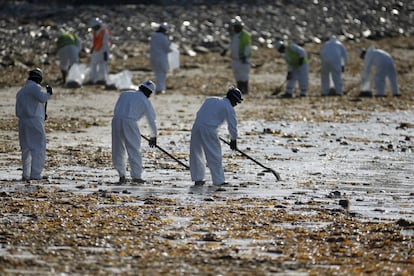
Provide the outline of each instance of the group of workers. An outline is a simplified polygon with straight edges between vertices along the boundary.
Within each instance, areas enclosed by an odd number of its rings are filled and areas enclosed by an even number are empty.
[[[391,87],[391,91],[394,96],[400,96],[395,65],[391,55],[385,51],[371,46],[367,50],[363,49],[360,54],[360,58],[364,60],[364,69],[361,78],[361,86],[360,97],[372,97],[371,84],[371,77],[375,82],[375,86],[376,90],[375,97],[385,97],[385,83],[387,78]],[[321,67],[321,96],[343,96],[343,88],[342,73],[344,72],[347,61],[347,51],[341,42],[333,35],[322,47],[320,51]],[[300,95],[302,97],[307,96],[308,84],[308,77],[309,71],[306,51],[297,44],[293,43],[286,45],[281,41],[277,41],[275,46],[279,52],[284,54],[284,58],[288,67],[288,71],[286,79],[286,88],[285,93],[280,97],[287,98],[293,98],[293,89],[297,81],[299,85]]]
[[[396,97],[400,95],[398,87],[397,76],[394,62],[390,54],[371,45],[367,50],[361,50],[360,58],[364,60],[364,69],[361,80],[361,91],[360,96],[372,96],[371,85],[371,78],[374,78],[376,90],[375,97],[381,97],[385,96],[385,80],[389,80],[392,94]],[[319,53],[321,62],[321,96],[339,96],[343,95],[343,88],[342,73],[344,72],[347,61],[347,52],[342,43],[338,40],[336,36],[332,36],[329,40],[324,43]],[[295,86],[298,84],[301,98],[307,96],[309,80],[309,66],[307,54],[305,49],[297,44],[293,43],[287,43],[278,40],[274,43],[277,51],[282,54],[287,65],[286,88],[280,98],[292,98]],[[244,95],[248,93],[248,86],[250,70],[251,46],[251,35],[244,28],[245,25],[240,17],[236,16],[231,22],[232,26],[231,34],[232,33],[230,46],[231,54],[233,75],[238,87]],[[226,55],[227,49],[222,51],[222,55]],[[375,74],[371,74],[374,70]]]
[[[150,147],[157,146],[157,136],[156,113],[149,99],[151,95],[157,91],[155,82],[148,80],[139,85],[138,90],[129,90],[121,93],[115,105],[113,117],[111,125],[112,129],[112,162],[119,175],[119,184],[127,183],[127,159],[129,163],[131,182],[137,184],[146,183],[142,178],[141,135],[138,123],[141,118],[146,117],[151,131],[149,142]],[[191,178],[195,185],[203,185],[205,181],[206,162],[211,172],[213,185],[219,186],[226,185],[222,163],[221,148],[218,133],[218,129],[223,123],[227,122],[230,139],[230,148],[234,151],[237,147],[237,120],[234,107],[243,101],[241,91],[234,87],[230,87],[224,98],[214,97],[207,98],[199,110],[191,132],[190,151],[190,170]],[[50,86],[46,86],[46,92],[42,90],[43,71],[38,68],[29,71],[29,75],[25,84],[18,92],[16,98],[15,113],[19,120],[19,138],[22,160],[22,181],[41,180],[46,156],[46,143],[45,126],[47,101],[52,97],[53,91]]]
[[[364,69],[361,79],[361,96],[372,96],[371,85],[372,78],[375,82],[376,97],[385,97],[385,81],[389,80],[392,94],[396,97],[400,95],[398,87],[397,76],[394,62],[389,53],[371,46],[367,50],[363,49],[360,56],[364,61]],[[223,57],[229,49],[231,53],[231,64],[234,78],[238,89],[244,94],[248,94],[252,51],[252,36],[245,28],[245,24],[239,15],[231,20],[231,39],[229,47],[223,50],[221,54]],[[347,62],[347,52],[344,45],[334,36],[325,42],[319,52],[321,63],[321,96],[343,96],[343,80],[342,76]],[[309,84],[309,65],[306,49],[294,43],[287,43],[278,40],[274,43],[277,51],[282,54],[287,66],[286,87],[282,98],[293,98],[294,87],[298,84],[301,97],[306,97]],[[90,84],[106,84],[108,79],[108,66],[110,55],[111,42],[108,27],[98,18],[92,18],[89,24],[93,31],[93,45],[91,49],[90,72]],[[150,41],[150,64],[155,77],[157,89],[156,93],[166,93],[166,80],[169,67],[168,55],[172,50],[168,35],[169,26],[166,22],[159,24],[158,29],[151,34]],[[62,32],[57,42],[58,51],[62,76],[64,83],[71,65],[78,62],[81,43],[78,37],[72,32]],[[375,74],[370,73],[375,70]]]
[[[108,27],[104,24],[100,18],[96,17],[90,20],[89,26],[92,30],[93,36],[92,46],[90,50],[90,61],[89,65],[90,73],[89,79],[86,84],[102,84],[107,85],[108,81],[110,53],[112,44]],[[150,64],[155,76],[157,84],[157,89],[156,93],[165,93],[166,87],[166,79],[169,68],[168,58],[168,54],[172,51],[170,42],[168,36],[168,24],[164,22],[159,25],[158,29],[151,34],[150,45]],[[59,59],[63,83],[66,83],[66,79],[71,66],[76,63],[79,63],[79,58],[82,42],[73,30],[62,30],[57,40],[57,51]]]
[[[107,25],[103,23],[101,19],[96,17],[91,19],[89,22],[89,26],[92,30],[93,36],[92,46],[90,50],[89,77],[88,84],[107,84],[108,82],[109,65],[111,45],[110,33]],[[82,42],[73,30],[62,30],[57,40],[57,50],[60,64],[60,68],[62,75],[62,79],[63,83],[66,83],[66,79],[69,71],[72,65],[79,62],[79,55],[81,50]]]
[[[226,185],[222,163],[222,157],[218,131],[219,127],[226,122],[230,136],[230,149],[237,150],[237,120],[234,107],[243,101],[242,94],[248,94],[248,88],[251,52],[251,35],[243,29],[244,24],[239,16],[232,20],[233,33],[230,46],[233,72],[237,87],[230,87],[224,98],[214,97],[207,98],[198,111],[191,131],[190,152],[190,173],[195,185],[204,185],[206,166],[210,169],[213,185],[219,186]],[[123,91],[117,100],[112,121],[112,158],[113,164],[119,175],[119,183],[124,184],[127,180],[127,157],[129,162],[130,174],[133,183],[145,183],[142,178],[141,135],[137,121],[146,116],[151,132],[151,137],[148,141],[150,147],[157,146],[157,136],[156,113],[149,99],[152,94],[165,93],[165,82],[168,69],[168,54],[171,50],[167,34],[168,24],[163,22],[151,36],[150,57],[151,65],[155,75],[157,84],[150,80],[141,83],[137,90]],[[47,102],[53,94],[52,87],[46,86],[46,92],[42,91],[41,83],[43,79],[43,71],[38,68],[29,71],[27,82],[17,93],[15,111],[19,121],[19,139],[22,157],[22,180],[37,180],[42,179],[46,150],[46,140],[44,123],[47,118],[46,110]],[[321,92],[323,96],[343,94],[342,76],[347,60],[347,54],[344,45],[335,37],[331,37],[320,50],[321,66]],[[382,50],[371,47],[361,52],[360,56],[364,61],[364,69],[360,85],[368,87],[360,93],[368,92],[372,66],[375,67],[376,96],[381,97],[385,96],[385,78],[389,79],[393,96],[399,96],[397,77],[393,60],[389,54]],[[275,45],[277,50],[282,53],[287,64],[286,90],[281,97],[292,98],[295,85],[299,82],[300,96],[306,96],[308,87],[308,62],[305,49],[296,44],[277,41]],[[97,18],[93,18],[90,25],[94,33],[91,61],[91,82],[107,81],[110,42],[108,28]],[[64,80],[72,63],[77,62],[81,41],[72,33],[67,33],[58,39],[59,55],[62,59],[61,66],[62,76]],[[334,87],[330,88],[332,79]]]

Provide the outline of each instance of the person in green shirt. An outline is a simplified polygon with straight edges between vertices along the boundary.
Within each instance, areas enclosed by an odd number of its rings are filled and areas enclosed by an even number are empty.
[[[283,54],[285,60],[287,64],[288,70],[286,81],[287,81],[285,94],[282,95],[283,98],[293,98],[293,90],[297,81],[300,89],[300,97],[306,97],[308,88],[309,68],[307,56],[305,49],[294,43],[290,43],[286,45],[283,41],[278,41],[274,44],[278,52]]]
[[[232,34],[232,38],[230,46],[231,53],[232,65],[233,74],[237,84],[237,88],[244,94],[248,94],[248,86],[250,70],[251,47],[252,41],[250,33],[244,30],[244,23],[240,17],[241,16],[236,16],[231,22],[233,29]],[[223,56],[226,54],[227,50],[223,50],[221,54]]]
[[[57,47],[61,73],[62,74],[63,84],[65,84],[67,75],[71,66],[75,63],[79,63],[79,54],[81,47],[81,41],[78,37],[74,32],[65,31],[61,31],[61,32],[57,40]]]

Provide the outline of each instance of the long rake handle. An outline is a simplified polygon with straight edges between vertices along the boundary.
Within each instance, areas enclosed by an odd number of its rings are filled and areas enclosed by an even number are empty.
[[[46,121],[48,117],[47,112],[47,103],[48,103],[46,100],[44,107],[45,115],[45,119],[44,120]]]
[[[280,176],[277,172],[270,168],[264,165],[260,162],[255,159],[237,148],[236,147],[236,151],[243,155],[245,157],[249,159],[265,169],[273,173],[277,179],[277,180],[281,180]],[[219,137],[219,139],[228,145],[230,145],[230,143],[221,137]]]
[[[157,145],[156,146],[156,147],[171,158],[173,159],[181,165],[185,167],[188,171],[190,169],[188,165],[185,164],[181,161],[169,153],[161,147]],[[150,139],[141,134],[141,137],[148,141],[150,140]]]

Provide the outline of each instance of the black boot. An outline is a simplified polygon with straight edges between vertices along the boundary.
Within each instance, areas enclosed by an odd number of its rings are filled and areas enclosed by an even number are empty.
[[[61,70],[62,77],[63,83],[64,85],[66,83],[67,71],[65,70]]]
[[[248,94],[248,81],[240,81],[238,82],[237,83],[237,87],[241,92],[243,94]]]
[[[237,87],[243,94],[242,88],[243,90],[243,82],[237,81]]]
[[[245,83],[244,81],[244,92],[241,93],[245,94],[248,94],[249,91],[248,82],[247,80]]]

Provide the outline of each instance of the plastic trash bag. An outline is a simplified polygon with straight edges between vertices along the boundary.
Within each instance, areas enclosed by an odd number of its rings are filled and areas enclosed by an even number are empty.
[[[135,89],[136,89],[136,87],[132,82],[132,73],[128,70],[124,70],[116,74],[110,74],[109,73],[107,86],[113,86],[120,90]]]
[[[174,43],[171,43],[170,47],[172,51],[168,53],[168,56],[169,70],[172,71],[175,69],[178,69],[180,66],[180,53],[178,47],[178,45]]]
[[[80,88],[89,77],[89,69],[86,64],[74,63],[70,68],[70,69],[66,78],[65,86],[71,88]]]

